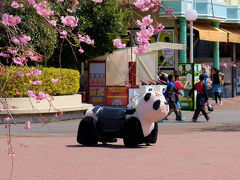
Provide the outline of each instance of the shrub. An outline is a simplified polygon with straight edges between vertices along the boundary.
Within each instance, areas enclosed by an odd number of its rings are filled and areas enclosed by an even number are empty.
[[[27,90],[33,90],[37,93],[40,91],[49,94],[53,96],[58,95],[71,95],[77,93],[80,87],[79,83],[80,77],[79,71],[70,69],[52,68],[40,67],[41,72],[41,76],[33,76],[32,72],[37,67],[19,67],[14,66],[10,67],[0,67],[0,94],[4,97],[27,97]],[[41,86],[32,84],[28,81],[35,81],[37,80],[42,80]],[[52,83],[51,79],[60,79],[60,81],[55,84]],[[19,72],[23,72],[25,76],[21,77]],[[31,76],[27,77],[26,76],[27,73],[31,73]]]

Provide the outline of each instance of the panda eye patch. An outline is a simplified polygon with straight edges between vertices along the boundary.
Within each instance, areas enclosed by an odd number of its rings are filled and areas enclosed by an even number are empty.
[[[147,101],[150,99],[151,95],[151,93],[146,93],[144,97],[144,100]]]
[[[153,107],[154,110],[158,110],[160,106],[161,101],[159,100],[158,100],[154,102]]]

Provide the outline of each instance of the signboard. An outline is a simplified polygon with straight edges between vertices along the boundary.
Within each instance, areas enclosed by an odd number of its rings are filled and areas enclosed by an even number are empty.
[[[159,68],[163,69],[164,68],[174,68],[175,60],[175,50],[173,49],[163,49],[158,51],[158,64]],[[157,41],[160,42],[174,43],[174,29],[166,29],[162,31],[161,31]]]
[[[89,71],[88,78],[89,96],[89,103],[93,104],[94,105],[105,105],[106,101],[106,94],[105,90],[106,78],[106,66],[105,61],[89,61]]]
[[[89,64],[89,86],[105,86],[105,63],[91,62]]]
[[[95,105],[105,105],[106,99],[105,87],[90,87],[89,90],[89,103]]]
[[[123,86],[116,86],[112,87],[108,87],[106,88],[107,94],[106,92],[107,100],[107,105],[112,106],[127,106],[128,104],[128,88]]]
[[[182,109],[190,110],[194,110],[194,109],[196,105],[196,91],[195,94],[190,97],[192,98],[187,99],[187,97],[193,85],[199,81],[199,76],[201,73],[201,64],[179,64],[178,69],[179,74],[180,76],[180,80],[182,84],[185,84],[186,81],[188,81],[188,84],[184,90],[180,90],[181,96],[179,101]]]

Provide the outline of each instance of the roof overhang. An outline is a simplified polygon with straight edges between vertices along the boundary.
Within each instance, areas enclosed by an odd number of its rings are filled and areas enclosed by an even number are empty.
[[[212,26],[208,24],[198,23],[194,23],[193,26],[193,28],[199,32],[199,36],[200,40],[210,41],[219,42],[228,42],[228,34],[227,32],[220,29],[216,27]]]

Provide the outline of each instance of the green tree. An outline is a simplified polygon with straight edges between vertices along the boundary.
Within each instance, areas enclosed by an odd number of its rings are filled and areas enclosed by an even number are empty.
[[[74,1],[66,0],[62,3],[52,0],[47,2],[49,2],[51,8],[56,16],[62,14],[78,17],[79,20],[78,25],[73,31],[74,34],[81,33],[91,36],[89,37],[95,41],[94,46],[81,43],[81,45],[85,52],[82,54],[78,53],[79,47],[72,46],[65,40],[60,39],[57,30],[52,26],[42,17],[37,14],[35,9],[29,5],[25,0],[20,2],[24,4],[23,8],[14,9],[10,6],[12,1],[6,1],[6,7],[0,14],[7,12],[13,15],[17,15],[21,17],[22,21],[18,26],[22,33],[31,37],[31,44],[35,51],[43,55],[45,65],[50,66],[59,67],[60,62],[62,67],[79,69],[80,63],[88,59],[93,58],[114,50],[113,40],[127,34],[128,31],[130,14],[127,8],[123,8],[120,4],[121,0],[104,0],[103,3],[96,3],[91,0],[83,0],[79,1],[79,4],[72,13],[63,11],[71,7]],[[0,28],[0,41],[1,48],[9,44],[6,31]]]
[[[115,49],[113,45],[113,40],[127,34],[128,33],[129,23],[130,14],[128,8],[122,8],[120,4],[121,0],[106,0],[99,4],[94,3],[90,0],[81,0],[79,4],[76,9],[75,16],[79,18],[79,26],[75,29],[79,32],[85,33],[90,36],[95,41],[95,45],[93,46],[82,43],[81,45],[85,51],[82,55],[78,51],[79,48],[70,47],[70,46],[66,41],[64,42],[61,57],[61,61],[62,67],[68,67],[77,68],[80,66],[80,62],[83,62],[88,59],[103,55],[107,52],[111,52]],[[61,44],[63,42],[59,42],[58,48],[56,50],[52,60],[49,61],[48,65],[58,66],[59,62],[59,55]],[[75,55],[71,52],[74,51],[76,58],[73,56]]]
[[[10,6],[12,1],[7,1],[6,4],[5,9],[2,9],[2,13],[1,11],[0,14],[6,12],[13,15],[17,15],[21,17],[23,23],[20,23],[18,26],[22,33],[27,35],[31,37],[31,45],[34,49],[34,50],[42,55],[43,55],[44,61],[46,61],[51,58],[57,45],[58,41],[58,33],[45,19],[38,15],[34,9],[26,2],[22,1],[24,5],[24,7],[22,8],[14,9]],[[5,45],[9,45],[9,41],[6,34],[6,30],[5,32],[1,26],[0,32],[0,36],[1,46],[4,47]]]

